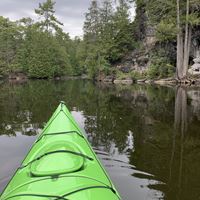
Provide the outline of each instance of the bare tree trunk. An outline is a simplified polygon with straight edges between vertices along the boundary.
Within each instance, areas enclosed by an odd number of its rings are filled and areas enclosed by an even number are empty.
[[[189,0],[187,0],[186,5],[186,17],[185,32],[184,50],[184,54],[183,67],[183,78],[186,78],[188,69],[189,57],[190,42],[189,39],[190,41],[189,34],[189,29],[190,29],[188,20],[189,16]]]
[[[183,169],[184,150],[184,136],[187,130],[188,125],[187,110],[187,88],[179,86],[176,87],[175,96],[175,117],[174,122],[175,132],[176,134],[179,133],[181,137],[180,154],[180,161],[179,170],[178,189],[178,196],[180,196],[181,192],[182,185]]]
[[[179,191],[181,188],[182,180],[183,162],[183,155],[184,143],[183,145],[184,139],[184,135],[187,130],[188,123],[187,116],[187,92],[186,88],[179,86],[176,89],[175,106],[175,124],[174,122],[175,127],[175,131],[181,134],[181,146],[180,159],[179,176]]]
[[[181,130],[181,134],[182,132],[186,132],[188,124],[187,126],[188,119],[187,121],[187,92],[186,88],[178,86],[176,89],[175,106],[175,129],[176,131]]]
[[[188,74],[189,62],[190,51],[192,39],[192,28],[193,27],[189,26],[188,31],[188,43],[186,51],[187,51],[186,54],[186,56],[184,58],[185,62],[184,67],[186,78]]]
[[[183,77],[183,36],[180,23],[180,0],[177,0],[177,31],[178,29],[177,38],[177,61],[176,74],[176,78],[178,79],[182,79]]]
[[[188,57],[188,64],[189,62],[189,58],[191,45],[192,39],[192,28],[193,27],[189,26],[189,30],[188,43],[188,55],[187,53]]]
[[[182,33],[178,33],[177,38],[177,63],[176,74],[176,78],[180,80],[181,79],[183,79],[183,45],[184,47],[183,42],[183,37]]]

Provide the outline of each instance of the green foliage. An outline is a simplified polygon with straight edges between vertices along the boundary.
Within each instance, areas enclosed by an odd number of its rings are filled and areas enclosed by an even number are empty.
[[[129,5],[128,1],[124,0],[119,0],[115,6],[111,0],[105,0],[102,2],[102,6],[99,6],[97,1],[93,0],[86,14],[84,26],[84,47],[86,50],[85,54],[83,58],[84,65],[87,69],[88,72],[91,77],[95,77],[100,71],[105,73],[109,73],[109,66],[123,58],[126,53],[130,50],[134,48],[134,42],[131,30],[130,22],[129,17]],[[114,7],[116,7],[116,11],[114,11]]]
[[[118,3],[117,9],[114,15],[114,22],[113,20],[114,26],[114,36],[115,34],[114,40],[114,44],[111,49],[111,62],[114,62],[119,60],[131,49],[133,49],[133,37],[131,31],[129,16],[129,6],[128,1],[124,0],[120,0]]]
[[[143,79],[147,77],[147,73],[145,72],[132,71],[128,73],[123,73],[123,72],[119,70],[115,70],[115,72],[114,72],[117,79],[122,80],[129,78],[133,79],[134,80]]]
[[[55,6],[55,2],[52,0],[46,0],[46,2],[42,3],[43,4],[39,3],[39,8],[37,9],[35,9],[35,13],[39,15],[39,17],[43,17],[43,20],[37,23],[43,29],[48,32],[52,30],[52,29],[55,30],[59,29],[59,26],[57,25],[63,25],[54,15],[55,11],[54,6]]]
[[[132,71],[131,74],[131,78],[134,80],[143,79],[147,77],[147,75],[146,71],[144,72]]]
[[[19,28],[16,23],[9,21],[9,19],[4,17],[0,16],[0,74],[6,74],[10,71],[13,71],[13,69],[15,65],[16,50],[18,47],[21,37],[19,30]]]
[[[167,19],[163,19],[165,20],[161,20],[159,24],[157,26],[156,36],[158,39],[158,40],[163,42],[164,41],[171,41],[175,39],[177,34],[177,30],[176,25],[174,22]]]
[[[165,40],[173,40],[178,31],[176,27],[177,25],[177,10],[176,5],[177,7],[176,1],[172,0],[149,0],[146,7],[150,21],[151,24],[156,27],[157,35],[158,39]],[[189,1],[190,9],[189,7],[190,13],[189,11],[188,21],[191,26],[199,25],[200,23],[200,17],[199,13],[200,9],[200,4],[198,0],[191,0],[193,1]],[[180,1],[180,11],[181,29],[183,30],[185,29],[185,25],[187,21],[186,18],[186,1]]]
[[[140,51],[145,51],[143,43],[148,31],[148,27],[153,26],[156,32],[157,44],[159,44],[159,50],[164,50],[165,53],[159,54],[156,49],[152,49],[153,54],[151,58],[152,63],[148,72],[148,77],[169,77],[174,71],[173,67],[176,57],[174,48],[176,44],[176,36],[178,31],[176,27],[176,1],[170,0],[150,0],[146,1],[142,0],[118,0],[114,1],[110,0],[102,0],[104,1],[93,0],[85,16],[85,20],[83,29],[84,33],[83,39],[77,38],[72,40],[67,33],[64,33],[61,27],[62,23],[55,17],[55,1],[51,0],[47,0],[39,5],[35,12],[39,18],[36,22],[29,18],[22,18],[20,21],[12,22],[8,19],[0,17],[0,74],[7,74],[12,71],[19,70],[24,72],[31,77],[38,78],[51,78],[56,76],[69,75],[76,75],[88,74],[91,78],[95,78],[100,74],[108,74],[113,73],[111,66],[116,63],[121,62],[128,52],[135,50]],[[185,29],[183,28],[188,20],[190,27],[197,27],[200,23],[200,5],[199,0],[190,1],[190,11],[187,20],[185,16],[186,8],[185,6],[186,0],[180,2],[181,24],[181,28],[184,36]],[[117,73],[118,78],[123,78],[128,75],[134,79],[142,78],[147,75],[136,72],[132,72],[129,74]],[[133,22],[130,19],[129,11],[130,7],[130,2],[135,2],[136,6],[136,16]]]
[[[133,32],[133,36],[134,40],[141,41],[145,38],[146,34],[145,29],[146,31],[147,19],[147,18],[145,14],[146,10],[146,2],[143,0],[135,0],[136,8],[135,13],[136,11],[136,15],[134,20],[131,24],[132,31],[130,32]]]
[[[123,79],[130,78],[131,77],[130,73],[123,73],[122,71],[118,70],[116,70],[116,78],[120,80],[125,80]]]
[[[89,77],[94,79],[100,72],[104,72],[106,73],[108,72],[109,64],[105,58],[100,51],[94,49],[94,51],[87,55],[87,60],[86,58],[85,65],[90,67],[87,67],[87,72],[89,76]]]
[[[28,46],[29,43],[29,49],[24,50],[19,52],[19,57],[21,58],[18,62],[24,67],[22,68],[26,69],[29,76],[35,78],[51,78],[53,77],[62,75],[70,72],[70,66],[67,53],[66,52],[64,48],[65,47],[61,47],[57,40],[46,32],[40,32],[36,30],[32,30],[34,32],[30,33],[31,35],[31,39],[29,39],[25,40],[24,45],[24,46]],[[22,63],[19,62],[22,61]]]
[[[173,76],[175,71],[175,67],[169,63],[169,60],[165,57],[153,56],[155,57],[152,57],[151,61],[152,61],[151,65],[148,70],[147,74],[149,78],[164,78],[171,77]]]
[[[190,14],[188,18],[188,20],[190,25],[195,26],[200,25],[200,16],[199,11],[197,12],[198,11],[195,12]]]
[[[92,0],[91,3],[91,4],[88,10],[88,13],[85,14],[85,20],[83,28],[84,32],[84,39],[89,43],[93,43],[93,44],[98,40],[99,30],[100,29],[99,26],[99,9],[98,5],[97,0]]]
[[[84,63],[82,63],[83,58],[85,54],[85,49],[83,49],[83,42],[80,38],[76,37],[75,38],[74,40],[70,40],[69,43],[67,52],[68,52],[71,65],[72,69],[72,75],[77,76],[79,76],[85,73],[84,67]]]
[[[8,19],[1,17],[0,18],[0,74],[5,74],[10,72],[19,70],[25,72],[29,77],[36,78],[52,78],[58,76],[66,75],[70,75],[72,72],[71,66],[72,60],[69,56],[73,57],[73,53],[70,54],[70,48],[73,44],[68,34],[64,33],[60,27],[59,29],[59,25],[63,25],[54,16],[55,12],[54,8],[55,2],[51,0],[48,0],[42,4],[39,4],[39,8],[34,11],[39,15],[43,20],[36,22],[29,18],[23,18],[16,22],[12,22]]]

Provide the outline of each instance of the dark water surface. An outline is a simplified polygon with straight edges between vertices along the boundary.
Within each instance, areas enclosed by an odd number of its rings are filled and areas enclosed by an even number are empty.
[[[200,200],[200,89],[196,88],[166,87],[141,85],[125,86],[116,86],[96,85],[89,81],[77,80],[71,80],[63,82],[43,81],[32,81],[22,84],[16,84],[6,83],[0,84],[0,194],[7,183],[12,176],[15,170],[20,164],[34,141],[58,104],[60,100],[64,100],[75,118],[81,127],[85,129],[89,140],[101,159],[124,200],[154,200],[158,199],[175,200]]]

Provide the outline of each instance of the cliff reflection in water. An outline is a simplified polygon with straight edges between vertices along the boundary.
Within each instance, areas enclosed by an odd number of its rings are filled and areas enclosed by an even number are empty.
[[[2,84],[0,90],[0,140],[4,140],[11,145],[10,140],[5,139],[5,135],[18,138],[16,142],[23,136],[31,136],[22,139],[26,141],[29,138],[38,134],[41,130],[44,124],[51,115],[60,100],[64,100],[78,122],[85,129],[88,138],[105,165],[108,171],[122,195],[124,200],[162,199],[175,200],[198,199],[200,196],[200,174],[199,170],[200,162],[200,137],[199,133],[200,125],[200,89],[196,88],[170,87],[149,86],[145,85],[122,86],[104,85],[94,85],[91,81],[74,80],[63,82],[35,81],[30,81],[21,85],[9,84]],[[0,172],[0,186],[1,184],[1,174],[6,175],[5,167],[1,167]],[[3,164],[12,157],[6,158],[0,155],[0,158]],[[0,152],[5,150],[0,146]],[[27,152],[23,151],[22,158]]]

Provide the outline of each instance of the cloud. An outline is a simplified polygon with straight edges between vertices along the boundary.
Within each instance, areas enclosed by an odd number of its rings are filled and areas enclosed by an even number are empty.
[[[90,0],[57,0],[56,3],[55,10],[56,8],[56,15],[57,17],[64,25],[63,29],[70,34],[71,37],[78,36],[76,35],[80,36],[84,33],[82,33],[82,28],[84,20],[84,13],[87,12],[90,2]],[[9,18],[12,20],[17,20],[23,17],[30,17],[34,19],[38,19],[34,12],[34,9],[38,7],[39,3],[40,2],[44,2],[44,0],[0,0],[0,11],[1,15]]]

